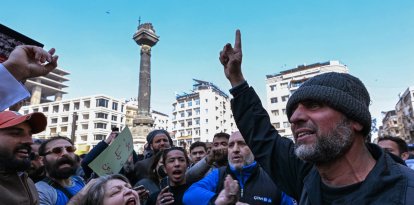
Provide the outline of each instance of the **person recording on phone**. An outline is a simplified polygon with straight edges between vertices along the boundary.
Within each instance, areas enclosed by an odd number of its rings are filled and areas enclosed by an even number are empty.
[[[103,140],[96,145],[85,157],[82,161],[81,165],[84,171],[85,175],[85,179],[88,179],[98,177],[88,165],[90,163],[101,153],[115,140],[119,133],[119,128],[117,127],[113,127],[111,133],[109,133],[109,134],[105,140]],[[122,168],[120,172],[120,174],[127,176],[128,180],[132,183],[130,184],[135,184],[137,181],[134,173],[128,173]],[[132,153],[132,159],[134,162],[138,161],[138,156],[134,150]]]

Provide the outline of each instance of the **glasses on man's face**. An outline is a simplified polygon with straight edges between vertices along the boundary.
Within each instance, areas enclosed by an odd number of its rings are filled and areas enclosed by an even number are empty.
[[[63,147],[55,147],[53,148],[49,151],[45,152],[45,156],[48,155],[52,153],[57,154],[61,154],[65,148],[66,152],[71,153],[75,152],[76,150],[77,149],[73,146],[65,146]]]

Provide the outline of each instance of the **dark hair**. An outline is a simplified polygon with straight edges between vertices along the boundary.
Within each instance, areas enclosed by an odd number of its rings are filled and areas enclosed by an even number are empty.
[[[206,152],[207,150],[207,148],[206,143],[199,141],[197,141],[193,143],[190,145],[190,154],[192,150],[197,147],[203,147]]]
[[[168,153],[174,150],[177,150],[183,152],[186,160],[187,164],[188,165],[190,161],[188,157],[187,153],[185,149],[181,147],[173,147],[163,150],[162,155],[163,160],[164,164],[165,164],[167,156]]]
[[[48,139],[41,144],[39,148],[38,152],[40,156],[44,156],[45,154],[46,145],[50,142],[57,140],[61,140],[60,139],[68,141],[73,147],[74,143],[69,138],[61,136],[55,136],[57,137],[53,137]]]
[[[213,142],[215,138],[226,138],[228,140],[230,137],[230,135],[226,133],[222,132],[218,133],[216,133],[213,138]]]
[[[397,137],[389,136],[378,137],[378,142],[386,140],[389,140],[395,142],[398,146],[399,150],[399,154],[401,154],[405,152],[408,152],[408,146],[406,142],[402,139]]]
[[[33,138],[33,144],[40,145],[46,140],[43,139]]]
[[[119,128],[115,126],[111,128],[111,131],[115,132],[113,131],[119,131]]]
[[[111,174],[113,175],[108,175],[102,176],[96,179],[96,181],[90,187],[86,194],[82,199],[80,204],[85,205],[102,205],[103,203],[104,198],[106,190],[105,189],[105,184],[111,180],[115,180],[116,179],[121,180],[127,183],[130,183],[128,179],[124,176],[120,174]]]
[[[173,142],[168,132],[168,131],[161,129],[157,129],[155,130],[154,130],[148,133],[148,136],[147,134],[146,138],[148,145],[145,149],[147,150],[151,150],[151,146],[152,142],[156,135],[161,134],[162,134],[166,135],[170,144],[170,146],[173,146]]]
[[[159,153],[155,154],[154,159],[151,165],[150,165],[148,173],[149,173],[149,178],[157,184],[159,184],[159,178],[158,176],[156,166],[157,168],[158,163],[161,159],[163,153],[161,152],[157,152]]]

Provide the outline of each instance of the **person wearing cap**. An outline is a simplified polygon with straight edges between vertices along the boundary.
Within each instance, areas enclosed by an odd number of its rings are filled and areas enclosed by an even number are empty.
[[[36,112],[26,115],[22,115],[13,111],[4,111],[0,113],[0,194],[0,200],[1,204],[13,204],[30,205],[39,204],[39,196],[34,184],[25,171],[31,166],[30,160],[31,146],[33,143],[32,134],[36,134],[45,130],[47,123],[47,118],[41,113]]]
[[[54,55],[56,49],[52,48],[47,52],[40,47],[28,45],[22,45],[16,47],[10,54],[7,60],[0,65],[0,112],[12,106],[29,97],[30,93],[26,89],[23,84],[28,78],[36,77],[46,75],[57,67],[58,56]]]
[[[144,178],[148,178],[149,176],[150,167],[153,162],[156,153],[165,149],[167,149],[173,146],[173,143],[171,138],[169,134],[166,130],[161,129],[157,129],[148,133],[147,138],[146,136],[148,147],[147,145],[145,159],[142,160],[135,163],[134,172],[135,170],[137,182],[138,181]]]
[[[237,29],[234,47],[230,44],[226,44],[220,54],[220,61],[224,67],[224,72],[233,88],[229,91],[234,97],[231,103],[235,121],[242,135],[259,163],[277,185],[287,194],[297,199],[300,204],[414,204],[414,171],[396,161],[379,147],[366,141],[371,129],[371,118],[369,110],[370,99],[368,91],[360,80],[352,75],[340,73],[327,73],[316,76],[303,83],[290,97],[286,106],[286,110],[295,142],[287,138],[281,137],[270,121],[269,115],[262,105],[260,99],[254,90],[245,80],[241,69],[242,57],[241,34]]]

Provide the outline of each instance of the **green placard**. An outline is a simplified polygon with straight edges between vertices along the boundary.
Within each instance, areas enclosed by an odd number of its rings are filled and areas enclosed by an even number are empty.
[[[111,174],[119,173],[119,172],[133,151],[133,144],[132,135],[128,127],[125,127],[122,131],[105,150],[88,165],[92,170],[100,176]]]

